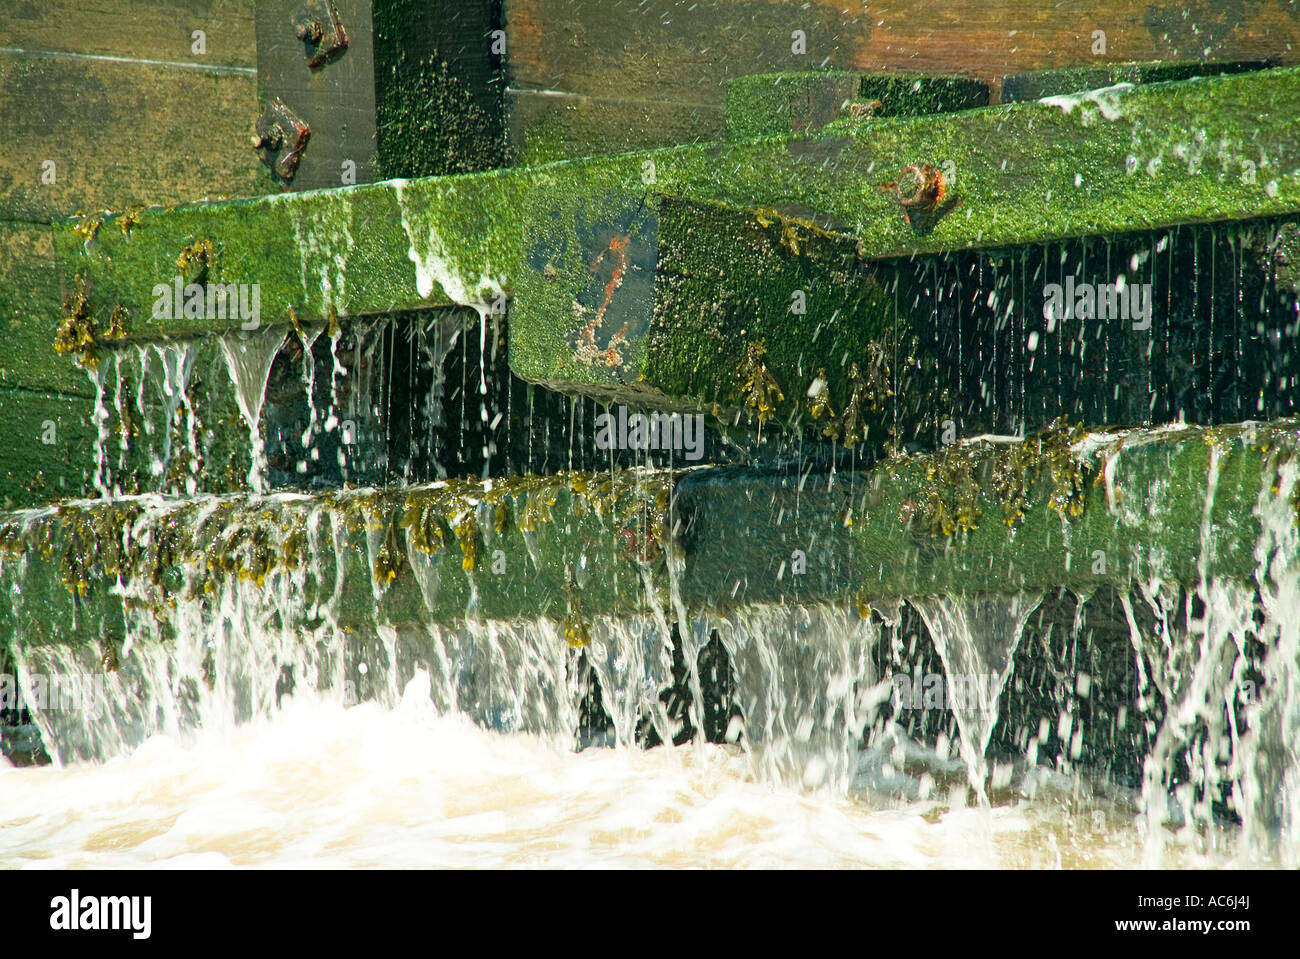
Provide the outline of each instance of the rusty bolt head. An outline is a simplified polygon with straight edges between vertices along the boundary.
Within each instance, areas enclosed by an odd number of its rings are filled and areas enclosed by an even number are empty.
[[[941,171],[930,164],[921,164],[907,166],[900,174],[895,187],[895,191],[901,206],[908,210],[916,210],[920,212],[933,212],[943,202],[946,192],[946,186]]]
[[[300,119],[278,97],[267,104],[256,124],[254,133],[250,139],[253,148],[261,152],[263,159],[281,180],[287,182],[293,179],[300,159],[311,133],[307,124]]]

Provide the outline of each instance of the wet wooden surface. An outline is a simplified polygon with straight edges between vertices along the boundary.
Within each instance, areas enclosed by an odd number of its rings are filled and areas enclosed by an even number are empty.
[[[253,0],[89,0],[8,0],[0,11],[0,220],[48,221],[83,210],[122,209],[131,204],[176,204],[213,196],[246,196],[256,191],[258,162],[247,141],[257,110]]]
[[[664,125],[652,121],[665,112],[676,112],[673,137],[721,138],[726,81],[734,75],[833,68],[969,74],[990,84],[997,103],[1002,76],[1013,72],[1159,59],[1249,59],[1275,57],[1285,65],[1300,63],[1300,3],[1289,0],[1225,3],[1208,0],[1153,4],[1147,0],[1000,0],[947,0],[874,0],[869,4],[845,4],[841,0],[777,3],[760,0],[505,0],[509,37],[510,105],[517,149],[545,147],[545,138],[533,133],[534,144],[519,143],[544,113],[549,116],[551,140],[563,143],[566,126],[596,127],[600,143],[627,147],[665,145]],[[806,53],[797,53],[795,31],[802,31]]]

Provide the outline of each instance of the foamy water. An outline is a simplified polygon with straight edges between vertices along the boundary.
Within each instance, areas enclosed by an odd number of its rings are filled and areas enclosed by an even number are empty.
[[[0,768],[0,867],[580,867],[882,867],[1113,868],[1139,865],[1143,847],[1125,802],[1082,800],[1079,781],[1037,779],[993,796],[993,808],[966,807],[964,786],[930,801],[895,799],[881,785],[882,770],[864,757],[856,787],[848,797],[802,792],[757,781],[739,750],[707,745],[563,752],[533,736],[488,732],[460,716],[438,716],[429,701],[427,677],[418,675],[394,710],[370,703],[349,708],[314,698],[291,701],[275,716],[183,744],[166,737],[153,737],[129,754],[103,763],[54,768]],[[1204,867],[1231,863],[1229,856],[1170,847],[1161,864]]]

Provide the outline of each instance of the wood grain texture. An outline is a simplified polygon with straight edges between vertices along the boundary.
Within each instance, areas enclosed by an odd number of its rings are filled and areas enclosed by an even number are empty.
[[[1300,0],[1187,0],[1177,3],[1154,3],[1149,0],[1057,0],[951,0],[942,4],[911,0],[874,0],[869,4],[847,4],[839,0],[813,0],[798,4],[759,0],[505,0],[509,45],[510,105],[515,154],[534,152],[531,142],[519,143],[534,116],[544,113],[552,128],[567,121],[561,109],[540,110],[531,100],[542,91],[601,102],[608,126],[598,140],[625,149],[668,145],[665,126],[645,123],[645,102],[681,115],[670,136],[712,140],[721,136],[718,118],[728,78],[765,72],[828,69],[966,74],[989,83],[997,103],[1002,76],[1023,71],[1162,59],[1259,59],[1276,56],[1281,64],[1300,64]],[[792,32],[806,34],[806,55],[792,51]],[[591,111],[568,110],[568,118],[590,127]],[[1093,54],[1095,30],[1105,31],[1105,54]],[[577,141],[577,134],[548,132],[551,142]],[[622,117],[616,105],[628,105]]]
[[[251,67],[255,65],[254,16],[255,0],[6,0],[0,7],[0,47],[36,51],[52,51],[84,55],[220,66]],[[192,33],[198,29],[204,31],[206,53],[195,53]]]
[[[180,66],[0,53],[0,219],[46,221],[71,215],[80,210],[123,209],[132,204],[176,204],[217,196],[242,197],[258,192],[260,164],[248,141],[258,111],[256,78],[253,72],[222,74]],[[42,183],[43,163],[54,162],[55,184]]]
[[[863,69],[904,69],[931,72],[967,72],[994,84],[1006,73],[1157,59],[1231,60],[1280,57],[1283,64],[1300,63],[1300,4],[1290,0],[1183,0],[1162,3],[1149,0],[1057,0],[1008,0],[994,5],[983,0],[955,0],[939,5],[906,0],[882,0],[871,4],[874,25],[869,39],[856,49],[854,66]],[[1093,54],[1094,31],[1105,32],[1105,54]]]

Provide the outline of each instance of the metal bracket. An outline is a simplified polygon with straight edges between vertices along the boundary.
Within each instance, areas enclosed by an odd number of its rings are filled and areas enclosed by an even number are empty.
[[[267,104],[255,127],[255,133],[252,139],[253,146],[262,154],[262,159],[282,181],[287,182],[293,180],[299,161],[311,134],[309,126],[299,118],[278,97]]]
[[[304,43],[309,67],[315,70],[347,49],[349,41],[334,5],[330,0],[311,0],[298,14],[294,22],[298,36]]]

